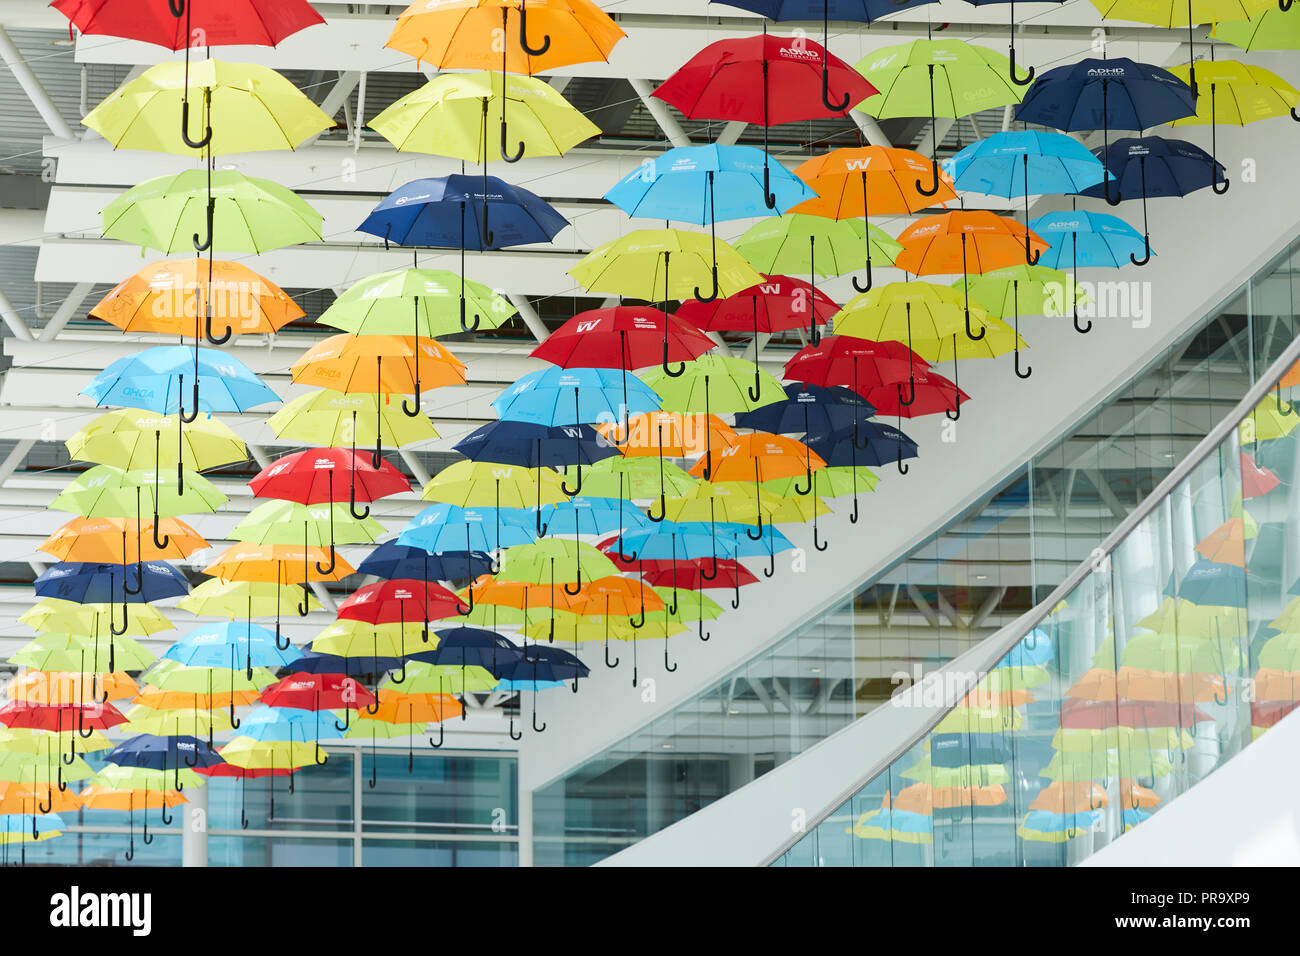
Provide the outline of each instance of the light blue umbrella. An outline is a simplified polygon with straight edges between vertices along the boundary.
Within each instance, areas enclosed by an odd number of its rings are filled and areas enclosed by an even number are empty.
[[[1130,264],[1129,256],[1141,254],[1144,246],[1142,235],[1122,219],[1110,214],[1076,210],[1051,212],[1030,221],[1030,228],[1051,245],[1042,255],[1039,264],[1061,269],[1071,266],[1077,271],[1078,266],[1119,268]]]
[[[556,504],[544,505],[540,510],[540,519],[550,533],[578,535],[602,535],[614,532],[650,527],[652,523],[644,513],[623,499],[602,497],[583,497]]]
[[[491,403],[502,419],[554,427],[622,421],[624,417],[659,410],[661,405],[661,397],[636,376],[619,369],[549,367],[524,375]],[[628,385],[624,395],[624,375]]]
[[[763,150],[748,146],[711,145],[672,148],[658,157],[644,162],[607,192],[605,198],[631,216],[710,225],[713,245],[712,292],[700,301],[713,301],[718,295],[716,244],[716,222],[779,215],[815,195],[806,184],[780,164],[770,160]],[[765,171],[770,187],[765,185]]]
[[[273,707],[259,703],[243,718],[238,733],[259,741],[276,742],[293,741],[302,742],[320,739],[318,711],[297,708]]]
[[[190,631],[173,644],[162,656],[187,666],[230,667],[233,652],[243,648],[247,675],[250,680],[253,667],[276,668],[289,665],[304,655],[286,640],[282,643],[276,632],[246,620],[207,624]]]
[[[956,154],[944,164],[958,189],[1011,198],[1023,194],[1028,231],[1029,194],[1076,193],[1110,179],[1104,163],[1080,142],[1060,132],[1031,130],[1001,132],[971,144]],[[1041,255],[1031,255],[1029,231],[1025,237],[1026,264],[1037,264]]]
[[[279,401],[279,397],[242,363],[227,352],[207,348],[191,350],[183,346],[158,346],[117,360],[98,374],[82,392],[100,405],[117,405],[167,414],[179,412],[183,421],[192,422],[200,412],[241,412],[260,405]],[[184,411],[184,387],[187,377],[191,383],[191,412]]]
[[[496,551],[502,548],[529,543],[536,539],[534,509],[485,508],[467,508],[438,502],[420,511],[396,539],[398,544],[435,553],[450,551]]]

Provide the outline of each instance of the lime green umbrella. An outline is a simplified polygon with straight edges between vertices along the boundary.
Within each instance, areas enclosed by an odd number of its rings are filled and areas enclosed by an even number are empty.
[[[721,240],[712,245],[710,235],[675,229],[639,229],[605,243],[593,250],[568,272],[589,292],[632,297],[651,302],[690,299],[707,288],[716,266],[719,295],[728,296],[760,283],[764,280],[737,250]]]
[[[204,695],[213,693],[212,688],[231,691],[248,690],[260,690],[275,683],[277,678],[265,667],[255,667],[251,678],[247,676],[242,660],[237,660],[232,646],[232,666],[228,668],[189,666],[170,659],[160,659],[142,678],[158,689]]]
[[[404,657],[410,654],[435,649],[438,643],[437,636],[430,634],[427,643],[424,639],[426,626],[423,621],[374,624],[360,620],[338,619],[320,632],[313,640],[311,646],[313,651],[351,659],[386,657]]]
[[[1013,69],[1008,58],[990,49],[957,39],[934,40],[927,38],[879,49],[856,64],[855,68],[880,92],[855,107],[879,119],[930,116],[932,130],[936,116],[958,118],[987,109],[1019,103],[1026,91],[1012,79]],[[918,181],[917,188],[923,195],[934,196],[940,185],[936,137],[932,137],[932,182],[928,187]]]
[[[458,461],[439,472],[424,488],[421,500],[445,503],[462,507],[525,509],[535,508],[538,533],[542,534],[541,507],[545,504],[558,504],[569,500],[562,488],[562,479],[554,469],[547,467],[533,468],[482,461]]]
[[[292,191],[269,180],[249,177],[228,169],[208,172],[193,170],[147,180],[124,193],[102,210],[103,236],[166,252],[191,251],[197,246],[201,251],[255,253],[321,239],[322,216]]]
[[[442,270],[411,268],[388,271],[364,278],[347,289],[319,318],[319,323],[354,334],[412,335],[430,337],[497,328],[518,313],[516,308],[484,284],[464,279],[463,248],[461,275]],[[474,314],[473,325],[466,324],[469,312]]]
[[[379,685],[381,689],[406,694],[458,695],[474,692],[490,691],[501,682],[487,669],[478,666],[440,665],[418,661],[408,666],[404,675],[389,675]]]
[[[336,566],[336,544],[372,543],[387,532],[374,517],[356,518],[348,502],[304,505],[297,502],[273,499],[258,505],[230,532],[233,538],[258,544],[303,544],[305,563],[311,546],[330,548],[329,567],[316,569],[322,574],[330,574]]]
[[[1300,9],[1292,10],[1289,5],[1284,9],[1270,4],[1267,10],[1246,20],[1221,21],[1215,25],[1211,36],[1249,51],[1258,50],[1300,50]]]
[[[0,781],[20,782],[31,777],[35,768],[41,779],[58,780],[60,785],[94,777],[95,771],[79,757],[74,755],[70,764],[65,761],[60,753],[51,751],[38,757],[27,753],[13,752],[0,753]]]
[[[1064,316],[1076,306],[1087,304],[1090,300],[1086,292],[1064,271],[1045,266],[1018,264],[969,277],[968,289],[970,297],[994,318],[1005,319],[1009,316],[1031,315]],[[962,287],[962,279],[953,284],[954,289]]]
[[[120,790],[139,790],[166,791],[172,788],[178,778],[182,786],[200,787],[208,782],[206,777],[192,770],[182,769],[178,772],[170,768],[166,770],[152,768],[116,765],[107,765],[95,777],[96,784]]]
[[[215,578],[201,583],[177,604],[178,608],[198,616],[224,618],[229,620],[279,617],[281,606],[291,606],[303,595],[298,587],[267,582],[237,581],[224,582]],[[304,602],[303,617],[311,610],[318,610],[322,607],[314,597],[307,595]]]
[[[680,495],[689,492],[699,480],[687,474],[680,466],[658,457],[634,457],[616,456],[607,458],[587,467],[580,497],[624,498],[630,500],[656,497],[662,494]]]
[[[777,217],[761,219],[747,230],[733,245],[756,268],[766,274],[807,273],[815,296],[817,276],[839,276],[856,270],[864,260],[873,257],[893,263],[902,246],[880,228],[857,219],[837,220],[803,213],[790,213]],[[809,337],[813,345],[819,344],[820,336],[815,309],[810,311]]]
[[[577,594],[579,589],[566,587],[571,583],[595,579],[619,573],[619,569],[609,557],[593,545],[573,539],[549,537],[507,548],[502,555],[500,571],[497,576],[499,580],[536,584],[565,583],[567,594]]]
[[[469,613],[460,617],[459,621],[466,625],[475,625],[494,630],[506,628],[522,628],[529,624],[549,620],[553,609],[549,607],[530,607],[526,609],[509,605],[484,602],[476,604]]]
[[[1194,743],[1194,738],[1185,729],[1176,727],[1137,727],[1119,726],[1102,729],[1090,728],[1068,728],[1058,730],[1052,738],[1052,747],[1058,751],[1072,753],[1090,752],[1095,749],[1118,748],[1124,752],[1125,758],[1130,753],[1146,751],[1188,750]]]
[[[70,511],[88,518],[109,517],[141,519],[142,514],[152,510],[155,518],[213,512],[229,499],[209,480],[193,472],[185,472],[184,492],[178,493],[177,475],[169,471],[165,474],[155,470],[125,470],[109,465],[96,465],[79,475],[65,487],[49,506],[53,510]]]
[[[209,710],[198,708],[179,710],[156,710],[136,705],[125,712],[129,722],[120,726],[122,732],[129,735],[147,734],[154,736],[198,736],[207,735],[210,740],[215,733],[227,731],[233,728],[234,722],[225,710]]]
[[[176,61],[157,64],[113,92],[83,119],[83,124],[108,140],[114,147],[202,157],[266,150],[292,149],[309,138],[333,126],[333,120],[283,76],[266,66],[210,59],[191,66]],[[203,123],[212,132],[200,148],[186,143],[176,123],[190,97],[203,100]]]
[[[1010,782],[1010,774],[1006,767],[1001,764],[976,764],[957,767],[934,767],[928,754],[911,767],[898,775],[904,779],[920,781],[931,784],[934,788],[962,788],[1003,785]]]
[[[1300,671],[1300,633],[1291,632],[1279,634],[1269,639],[1259,651],[1259,667],[1289,671]]]
[[[9,753],[38,754],[46,752],[52,745],[61,751],[65,743],[68,751],[80,753],[92,753],[113,748],[114,744],[99,729],[92,729],[89,737],[84,738],[74,728],[61,732],[54,732],[31,728],[0,728],[0,752]]]
[[[9,663],[38,671],[54,671],[96,673],[110,673],[117,670],[139,670],[151,666],[156,658],[134,639],[123,635],[109,636],[54,633],[43,633],[30,641],[7,659]]]
[[[1203,638],[1154,634],[1143,634],[1132,638],[1125,644],[1120,656],[1120,663],[1125,666],[1164,673],[1228,675],[1229,671],[1236,671],[1242,666],[1243,660],[1237,638]]]

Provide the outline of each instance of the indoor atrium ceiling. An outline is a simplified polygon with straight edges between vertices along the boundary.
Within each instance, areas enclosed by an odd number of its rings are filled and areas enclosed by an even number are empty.
[[[0,638],[18,639],[15,617],[31,603],[31,579],[51,558],[36,546],[68,516],[42,511],[74,469],[61,442],[94,417],[93,405],[77,392],[93,374],[146,341],[87,318],[86,312],[112,285],[144,264],[139,249],[99,238],[99,211],[127,186],[192,165],[185,158],[112,149],[79,119],[119,85],[167,56],[159,47],[101,37],[70,37],[67,21],[39,0],[4,0],[0,15],[9,50],[27,63],[38,85],[24,89],[10,69],[0,70],[0,312],[4,320],[0,439]],[[425,406],[443,438],[400,453],[405,470],[421,482],[459,456],[448,450],[464,433],[494,416],[488,403],[504,386],[540,364],[526,355],[536,342],[574,313],[606,301],[585,295],[566,272],[584,253],[636,225],[600,197],[621,175],[668,147],[717,140],[762,145],[760,128],[689,121],[647,95],[689,56],[712,40],[756,32],[758,19],[730,7],[687,0],[622,0],[600,3],[629,33],[610,63],[583,64],[546,78],[603,131],[561,160],[524,158],[508,177],[540,194],[573,222],[551,245],[471,255],[468,274],[492,287],[506,285],[521,316],[494,333],[466,336],[455,348],[470,367],[470,386],[427,394]],[[237,355],[287,401],[302,390],[289,381],[288,367],[311,341],[330,333],[312,322],[351,283],[372,273],[409,264],[411,255],[353,230],[378,199],[408,180],[459,171],[460,162],[398,152],[365,122],[434,72],[383,46],[401,4],[314,3],[329,22],[272,49],[222,50],[222,59],[260,62],[278,69],[336,120],[334,127],[295,151],[222,157],[224,165],[290,185],[325,214],[324,241],[268,253],[252,263],[304,307],[307,317],[273,336],[245,336],[232,343]],[[851,64],[880,47],[938,31],[1006,50],[1007,7],[944,1],[841,36],[832,23],[830,49]],[[876,120],[857,112],[851,119],[789,124],[771,130],[770,151],[791,167],[818,151],[862,142],[930,149],[928,120]],[[1016,39],[1020,62],[1043,69],[1090,54],[1103,22],[1087,0],[1026,5]],[[1107,24],[1108,52],[1160,64],[1187,58],[1187,31]],[[214,475],[231,507],[193,523],[217,547],[253,501],[246,483],[259,464]],[[939,123],[941,155],[1010,125],[1009,107]],[[224,416],[262,464],[291,450],[265,427],[266,412]],[[395,531],[421,507],[416,495],[379,501],[374,515]],[[776,373],[803,335],[765,343],[761,363]],[[1027,578],[1015,607],[980,621],[989,628],[1031,604]],[[421,266],[455,269],[454,256],[428,250],[418,257]],[[1106,478],[1098,473],[1095,499],[1087,507],[1108,511]],[[848,279],[824,284],[836,300],[848,299]],[[820,39],[821,23],[780,24]],[[750,223],[732,222],[719,227],[720,238],[733,238]],[[897,610],[928,621],[917,602]],[[725,344],[744,354],[748,335]],[[902,223],[881,218],[880,224],[894,235]],[[318,628],[326,618],[315,614],[304,626]],[[902,277],[882,268],[880,282]]]

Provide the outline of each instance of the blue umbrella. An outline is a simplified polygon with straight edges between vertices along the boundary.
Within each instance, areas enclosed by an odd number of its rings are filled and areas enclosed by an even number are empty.
[[[1193,564],[1177,585],[1172,574],[1163,593],[1169,596],[1186,600],[1194,604],[1242,608],[1246,607],[1247,578],[1245,569],[1234,565],[1200,559]]]
[[[1102,162],[1080,142],[1062,133],[1047,131],[1025,130],[1000,132],[971,144],[954,155],[944,166],[958,189],[1011,198],[1023,194],[1026,215],[1025,253],[1027,265],[1037,264],[1041,254],[1031,254],[1028,226],[1029,194],[1075,193],[1104,181],[1108,174]]]
[[[178,791],[183,789],[180,774],[183,765],[190,768],[215,766],[225,762],[222,757],[201,740],[191,736],[171,736],[137,735],[121,743],[104,757],[108,762],[123,766],[161,770],[165,773],[170,767],[175,772],[175,787]]]
[[[527,374],[519,379],[492,402],[501,419],[554,427],[605,422],[626,421],[630,416],[660,409],[661,397],[636,376],[622,369],[550,367]],[[576,488],[570,489],[565,483],[563,491],[575,496],[581,492],[581,457],[578,459]],[[579,430],[574,436],[576,456],[584,435]],[[573,403],[571,409],[568,403],[571,389]]]
[[[299,659],[303,653],[287,642],[282,647],[276,632],[246,620],[203,625],[189,632],[169,647],[162,656],[188,666],[215,667],[227,667],[232,652],[245,645],[246,676],[251,680],[253,667],[278,667],[285,666]]]
[[[531,191],[510,185],[498,178],[487,176],[485,164],[482,179],[461,174],[415,180],[398,188],[374,207],[357,231],[382,237],[387,248],[390,242],[413,247],[459,248],[460,253],[461,329],[475,332],[479,323],[477,315],[472,326],[465,323],[465,250],[479,251],[533,243],[549,242],[570,223],[560,213]]]
[[[768,153],[754,147],[709,145],[672,148],[655,159],[645,161],[611,188],[603,197],[632,217],[653,218],[709,225],[714,246],[713,289],[706,297],[696,288],[696,298],[705,303],[718,297],[716,253],[716,222],[778,215],[816,194],[781,164],[770,165]]]
[[[127,590],[126,581],[131,565],[79,562],[53,564],[37,578],[34,587],[38,597],[51,597],[82,604],[97,603],[113,604],[120,598],[123,605],[123,629],[126,629],[127,603],[148,603],[189,593],[188,581],[180,572],[165,562],[147,562],[137,566],[138,584],[134,591]],[[116,629],[116,624],[109,622],[114,634],[125,633]]]
[[[885,16],[931,3],[938,0],[718,0],[726,5],[752,12],[776,21],[823,19],[823,51],[827,46],[829,35],[829,19],[869,24]],[[846,92],[842,101],[836,104],[830,98],[827,62],[823,55],[822,92],[823,105],[830,111],[841,112],[850,107],[850,95]]]
[[[650,527],[651,523],[644,513],[633,507],[628,507],[625,499],[601,497],[582,497],[555,504],[544,505],[541,509],[541,520],[552,533],[579,535],[602,535],[627,529]]]
[[[1035,67],[1030,66],[1024,79],[1018,76],[1016,66],[1016,53],[1014,42],[1016,23],[1014,15],[1014,6],[1015,0],[965,0],[975,6],[1008,2],[1010,3],[1009,20],[1010,30],[1009,53],[1009,77],[1014,84],[1025,87],[1034,81],[1036,73]],[[1061,3],[1065,0],[1049,0],[1049,2]]]
[[[498,689],[518,691],[529,690],[534,691],[532,719],[533,730],[539,733],[545,730],[547,724],[537,725],[536,695],[539,690],[562,687],[565,681],[573,680],[575,691],[578,679],[588,677],[591,671],[576,655],[556,647],[541,645],[524,645],[521,659],[503,665],[500,670],[501,682]],[[518,740],[523,736],[515,733],[512,713],[509,731],[511,739]]]
[[[1104,197],[1109,205],[1117,205],[1125,199],[1142,198],[1145,252],[1142,260],[1130,253],[1130,261],[1136,265],[1145,265],[1151,256],[1147,216],[1147,197],[1182,196],[1210,185],[1217,194],[1227,191],[1226,169],[1208,153],[1190,142],[1150,136],[1138,138],[1122,138],[1095,151],[1118,184],[1118,197],[1112,200],[1108,183],[1081,191],[1082,195]]]
[[[908,469],[903,464],[904,459],[918,457],[918,444],[900,430],[890,426],[873,422],[865,422],[858,430],[846,429],[806,437],[808,446],[831,467],[864,465],[879,466],[893,460],[897,462],[900,472],[905,474]]]
[[[1117,268],[1136,258],[1136,253],[1144,248],[1143,236],[1117,216],[1086,211],[1070,210],[1050,213],[1030,221],[1030,228],[1048,243],[1049,247],[1042,255],[1040,263],[1051,268],[1063,269],[1067,264],[1064,257],[1068,245],[1076,289],[1078,285],[1078,266],[1103,266]],[[1073,298],[1074,325],[1079,332],[1087,332],[1092,326],[1090,319],[1085,327],[1080,325],[1078,314],[1078,295]]]
[[[326,674],[335,674],[347,677],[352,676],[351,658],[311,650],[309,643],[302,654],[292,665],[277,672],[277,676],[282,678],[291,673]],[[399,667],[402,663],[402,658],[382,656],[367,656],[359,659],[364,663],[369,662],[371,670],[360,673],[378,673]]]
[[[397,544],[436,553],[456,549],[464,551],[492,551],[536,540],[533,525],[534,517],[527,509],[467,508],[438,502],[424,509],[416,515],[396,539]],[[488,538],[488,525],[496,529],[493,539]]]
[[[116,360],[99,373],[82,391],[99,405],[117,405],[177,416],[179,453],[177,464],[178,495],[184,492],[184,447],[183,424],[195,421],[200,412],[241,412],[260,405],[280,401],[279,397],[240,361],[227,353],[212,349],[200,349],[196,341],[193,352],[191,411],[185,412],[183,396],[186,375],[190,365],[190,351],[183,346],[157,346]],[[155,455],[155,472],[159,466]]]
[[[852,427],[875,414],[876,409],[856,392],[843,386],[824,387],[802,383],[795,383],[784,386],[786,398],[736,416],[735,426],[780,434],[821,433]]]
[[[555,468],[578,464],[589,464],[621,454],[617,446],[593,427],[587,424],[552,426],[520,421],[501,420],[488,423],[475,429],[452,448],[474,461],[485,461],[531,468],[551,467]]]
[[[490,572],[493,562],[491,556],[484,551],[460,550],[433,553],[391,541],[378,546],[357,568],[357,574],[370,575],[389,580],[403,579],[448,581],[462,578],[473,579]]]

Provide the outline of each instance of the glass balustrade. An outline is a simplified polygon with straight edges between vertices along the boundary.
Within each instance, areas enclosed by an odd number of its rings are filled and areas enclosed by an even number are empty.
[[[761,650],[702,692],[534,792],[534,858],[538,865],[577,865],[599,861],[740,787],[861,716],[1037,605],[1118,525],[1230,410],[1297,334],[1295,274],[1300,266],[1300,243],[1295,243],[1160,355],[1157,360],[1081,418],[1050,446],[1016,468],[999,486],[888,569],[857,585],[838,604]],[[1280,546],[1281,529],[1264,523],[1258,534]],[[1271,469],[1273,453],[1261,453]]]

